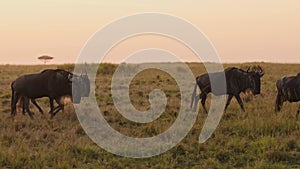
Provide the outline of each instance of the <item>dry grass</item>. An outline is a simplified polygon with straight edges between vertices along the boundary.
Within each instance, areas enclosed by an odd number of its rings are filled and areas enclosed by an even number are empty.
[[[206,116],[200,107],[197,120],[187,137],[178,145],[164,154],[146,159],[132,159],[116,156],[107,152],[99,147],[90,140],[81,127],[71,104],[67,104],[65,112],[60,113],[51,121],[48,114],[42,115],[33,107],[35,114],[35,120],[30,120],[30,118],[19,113],[13,122],[10,118],[10,82],[20,74],[38,72],[46,68],[64,68],[72,71],[72,65],[28,66],[14,66],[6,65],[0,66],[0,111],[1,115],[0,126],[1,130],[0,139],[0,168],[7,168],[278,168],[300,168],[300,119],[295,118],[297,103],[289,104],[284,104],[284,110],[276,116],[274,112],[274,107],[276,92],[275,81],[283,75],[293,75],[299,72],[299,64],[282,64],[258,63],[264,67],[266,73],[262,80],[262,94],[253,98],[250,102],[245,102],[246,113],[241,111],[236,101],[234,100],[223,117],[217,129],[211,138],[205,144],[198,144],[198,137]],[[147,124],[137,124],[126,119],[118,113],[113,105],[110,90],[111,77],[117,65],[104,64],[100,66],[96,83],[96,98],[105,118],[113,128],[128,136],[137,137],[147,137],[156,135],[168,129],[176,119],[180,103],[179,89],[174,79],[167,74],[157,70],[150,70],[142,72],[132,80],[130,87],[130,95],[133,105],[138,109],[143,111],[150,107],[148,99],[149,92],[155,88],[161,88],[168,97],[168,104],[166,110],[159,119]],[[206,72],[202,64],[191,63],[189,65],[195,76]],[[44,110],[49,111],[48,99],[39,99]],[[247,64],[232,64],[224,66],[246,67],[257,63]]]

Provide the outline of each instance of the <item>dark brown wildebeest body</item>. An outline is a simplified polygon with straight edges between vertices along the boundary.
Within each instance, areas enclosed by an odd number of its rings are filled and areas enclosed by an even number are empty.
[[[201,98],[201,103],[206,113],[207,113],[207,108],[206,110],[205,103],[208,95],[211,91],[215,95],[220,96],[218,95],[223,95],[228,94],[228,98],[226,104],[225,110],[226,110],[234,96],[236,98],[242,110],[245,111],[242,100],[240,97],[240,93],[246,91],[250,89],[253,93],[255,95],[260,93],[261,82],[260,78],[264,75],[263,70],[259,67],[260,71],[253,71],[249,72],[249,69],[246,71],[233,67],[231,67],[224,70],[224,72],[219,72],[201,75],[196,78],[196,83],[192,97],[192,101],[191,106],[192,107],[194,101],[194,111],[196,111],[197,103]],[[225,73],[226,85],[226,90],[218,90],[212,91],[211,87],[210,78],[213,78],[213,80],[217,80],[221,78]],[[196,92],[197,86],[200,88],[201,92],[197,97]],[[224,83],[223,81],[219,84]]]

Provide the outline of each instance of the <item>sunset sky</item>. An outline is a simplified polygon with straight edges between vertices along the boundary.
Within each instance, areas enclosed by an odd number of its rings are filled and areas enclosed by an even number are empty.
[[[116,19],[133,14],[145,12],[157,12],[169,14],[183,18],[197,27],[207,36],[215,47],[220,57],[223,62],[239,62],[262,61],[269,62],[300,63],[300,0],[226,0],[198,1],[188,0],[182,1],[164,0],[141,1],[135,0],[120,1],[113,0],[105,1],[93,0],[89,1],[75,0],[34,0],[20,1],[12,0],[10,1],[2,1],[0,7],[0,64],[41,64],[37,57],[44,54],[50,55],[54,57],[52,64],[75,63],[81,49],[89,38],[98,30]],[[194,61],[193,53],[187,49],[181,44],[171,39],[150,36],[132,37],[115,47],[106,57],[106,62],[118,62],[122,58],[139,49],[155,47],[169,50],[182,56],[185,61]]]

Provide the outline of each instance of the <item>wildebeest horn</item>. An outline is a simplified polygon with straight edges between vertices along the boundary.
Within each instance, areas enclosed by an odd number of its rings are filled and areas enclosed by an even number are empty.
[[[72,81],[72,75],[70,74],[68,74],[68,80],[71,81]]]
[[[262,70],[261,66],[258,65],[259,72],[263,72],[263,68]]]
[[[247,72],[249,72],[250,68],[250,66],[249,66],[246,71]]]
[[[264,75],[264,71],[261,67],[261,66],[258,65],[259,72],[258,72],[260,76],[263,76]]]

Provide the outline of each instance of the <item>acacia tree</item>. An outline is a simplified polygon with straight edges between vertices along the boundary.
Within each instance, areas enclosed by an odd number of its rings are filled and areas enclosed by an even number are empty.
[[[54,58],[55,57],[47,56],[49,55],[44,55],[37,58],[40,60],[45,64]]]

